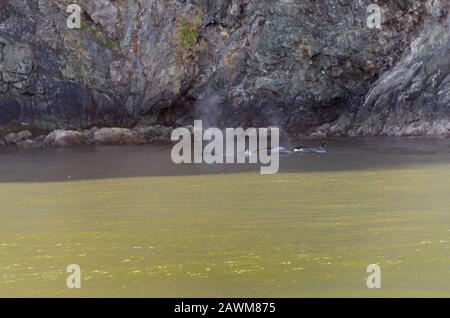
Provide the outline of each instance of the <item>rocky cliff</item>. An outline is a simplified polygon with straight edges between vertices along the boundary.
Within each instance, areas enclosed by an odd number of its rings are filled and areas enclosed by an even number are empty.
[[[422,135],[431,134],[446,135],[450,133],[450,27],[449,0],[128,0],[0,0],[0,125],[25,124],[45,130],[64,129],[81,129],[94,126],[133,126],[137,124],[175,126],[191,124],[193,119],[202,119],[211,125],[226,126],[259,126],[280,125],[292,135]],[[68,29],[66,7],[75,2],[83,9],[81,29]],[[383,10],[382,27],[372,29],[367,26],[368,6],[376,2]]]

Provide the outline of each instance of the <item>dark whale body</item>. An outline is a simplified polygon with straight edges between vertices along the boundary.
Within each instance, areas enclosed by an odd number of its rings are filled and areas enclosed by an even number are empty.
[[[320,146],[316,147],[298,146],[294,148],[294,152],[299,153],[313,153],[322,154],[327,153],[326,149],[325,148],[325,144],[323,141]]]

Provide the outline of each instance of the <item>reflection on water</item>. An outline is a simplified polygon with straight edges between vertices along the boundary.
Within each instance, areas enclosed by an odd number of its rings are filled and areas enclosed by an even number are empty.
[[[56,150],[4,151],[0,153],[0,296],[194,296],[227,297],[242,296],[450,296],[450,195],[450,141],[442,139],[338,139],[330,141],[327,155],[294,155],[281,158],[281,173],[271,176],[260,176],[259,167],[246,165],[216,166],[173,165],[170,161],[170,147],[100,147]],[[365,281],[367,264],[380,263],[382,271],[382,289],[368,291]],[[67,264],[80,264],[82,271],[82,289],[69,291],[65,286]]]

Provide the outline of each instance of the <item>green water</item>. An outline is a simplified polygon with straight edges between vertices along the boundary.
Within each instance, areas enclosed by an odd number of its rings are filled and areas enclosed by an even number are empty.
[[[335,141],[327,155],[283,159],[280,174],[262,177],[254,168],[216,168],[176,167],[166,163],[168,149],[138,148],[104,148],[2,153],[0,159],[0,296],[123,297],[285,297],[424,296],[450,296],[450,168],[449,141],[429,141],[419,140],[391,147],[389,140],[378,143]],[[371,290],[366,287],[367,265],[380,264],[382,272],[382,289]],[[65,268],[70,264],[81,265],[82,289],[67,289]]]

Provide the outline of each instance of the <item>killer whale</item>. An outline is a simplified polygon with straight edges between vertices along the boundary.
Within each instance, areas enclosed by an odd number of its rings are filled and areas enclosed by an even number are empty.
[[[255,151],[251,151],[250,149],[246,149],[245,152],[245,156],[248,157],[252,156],[253,154],[258,153],[262,151],[267,151],[267,153],[272,154],[291,154],[294,152],[283,147],[277,147],[273,149],[270,148],[266,149],[258,149]]]
[[[294,150],[295,153],[313,153],[322,154],[327,153],[327,150],[325,148],[325,142],[323,142],[317,147],[299,146],[295,147]]]

